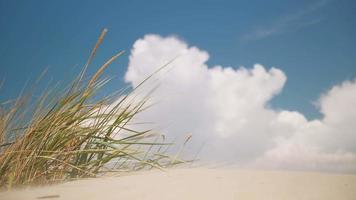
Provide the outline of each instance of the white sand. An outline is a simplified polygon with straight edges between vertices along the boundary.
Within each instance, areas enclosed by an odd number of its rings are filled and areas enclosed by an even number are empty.
[[[186,200],[190,199],[195,200],[207,200],[211,199],[216,200],[228,200],[232,199],[247,200],[307,200],[356,200],[356,175],[325,174],[321,173],[292,172],[280,171],[265,171],[233,169],[213,169],[196,168],[192,169],[174,169],[167,172],[155,171],[146,172],[120,177],[114,177],[75,181],[53,186],[0,193],[0,200],[26,200],[37,199],[39,197],[55,195],[51,198],[44,199],[89,200],[95,199],[112,200],[156,200],[160,199],[165,200]]]

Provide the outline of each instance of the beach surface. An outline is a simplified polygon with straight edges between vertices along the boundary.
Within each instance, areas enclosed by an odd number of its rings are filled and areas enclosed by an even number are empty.
[[[116,200],[120,199],[129,200],[196,200],[200,199],[205,200],[217,200],[221,199],[228,200],[232,199],[237,200],[356,200],[356,175],[335,174],[307,172],[271,171],[236,169],[222,169],[192,168],[190,169],[172,169],[165,172],[156,170],[143,172],[117,177],[110,177],[73,181],[56,185],[50,186],[8,191],[0,193],[0,200],[32,200],[36,199],[73,200],[96,200],[100,199],[109,200]]]

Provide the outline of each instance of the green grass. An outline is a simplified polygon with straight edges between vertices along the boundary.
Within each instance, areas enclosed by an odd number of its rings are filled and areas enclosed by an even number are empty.
[[[147,97],[135,102],[130,100],[135,88],[130,92],[120,92],[120,101],[114,94],[100,99],[94,95],[110,80],[102,77],[104,70],[116,59],[123,54],[120,52],[101,66],[93,76],[86,78],[86,71],[103,39],[106,33],[105,29],[98,40],[85,66],[72,83],[62,92],[55,89],[48,89],[38,98],[34,99],[30,92],[21,95],[14,101],[2,103],[0,109],[0,188],[34,184],[44,184],[87,177],[96,177],[112,171],[132,171],[150,168],[162,168],[182,162],[165,154],[167,147],[172,144],[164,142],[164,137],[150,130],[142,131],[133,130],[127,125],[146,107]]]

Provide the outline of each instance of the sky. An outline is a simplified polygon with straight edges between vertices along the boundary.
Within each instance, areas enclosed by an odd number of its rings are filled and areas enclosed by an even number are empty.
[[[244,1],[85,1],[0,1],[0,78],[3,82],[0,92],[0,99],[16,98],[25,85],[36,79],[43,70],[48,69],[44,84],[69,81],[84,64],[102,28],[108,28],[108,33],[91,67],[90,72],[119,50],[127,52],[105,74],[116,78],[104,89],[108,93],[126,85],[134,86],[161,65],[178,56],[171,66],[171,71],[164,73],[158,78],[161,86],[152,97],[158,104],[142,116],[142,120],[154,121],[166,133],[176,137],[189,132],[197,135],[198,141],[192,143],[192,150],[204,145],[214,147],[203,149],[210,158],[242,163],[246,165],[283,168],[341,171],[356,171],[356,135],[354,122],[356,118],[356,82],[356,21],[354,14],[356,4],[353,0],[261,1],[254,0]]]

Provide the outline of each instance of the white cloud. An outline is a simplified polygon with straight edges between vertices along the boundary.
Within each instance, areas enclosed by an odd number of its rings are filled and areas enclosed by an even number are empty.
[[[263,163],[269,165],[279,165],[284,167],[306,169],[320,169],[338,171],[345,171],[356,172],[356,126],[355,122],[356,118],[356,81],[351,82],[347,81],[339,85],[335,86],[320,98],[319,103],[320,110],[323,115],[321,120],[306,121],[301,114],[289,113],[284,111],[279,114],[279,118],[292,125],[296,124],[293,128],[288,131],[292,132],[291,137],[277,138],[277,146],[266,152],[264,157],[258,160],[259,164]]]
[[[150,102],[156,104],[141,114],[139,120],[157,124],[158,128],[171,138],[182,138],[189,133],[193,134],[193,140],[187,150],[191,154],[197,151],[204,144],[200,157],[207,160],[232,161],[242,165],[247,165],[301,169],[320,169],[350,171],[356,171],[356,144],[356,126],[353,122],[356,118],[356,82],[347,82],[333,88],[320,98],[319,105],[324,118],[318,120],[308,121],[301,113],[288,111],[277,111],[270,108],[267,103],[282,90],[286,80],[286,75],[280,70],[276,68],[267,69],[261,65],[257,64],[250,69],[242,67],[238,68],[217,66],[208,67],[206,63],[210,54],[195,47],[190,47],[184,42],[174,37],[168,37],[164,38],[157,35],[147,35],[143,38],[136,41],[131,52],[128,69],[124,79],[134,87],[158,68],[177,57],[169,66],[149,80],[141,90],[141,94],[159,84],[159,88],[150,96]]]

